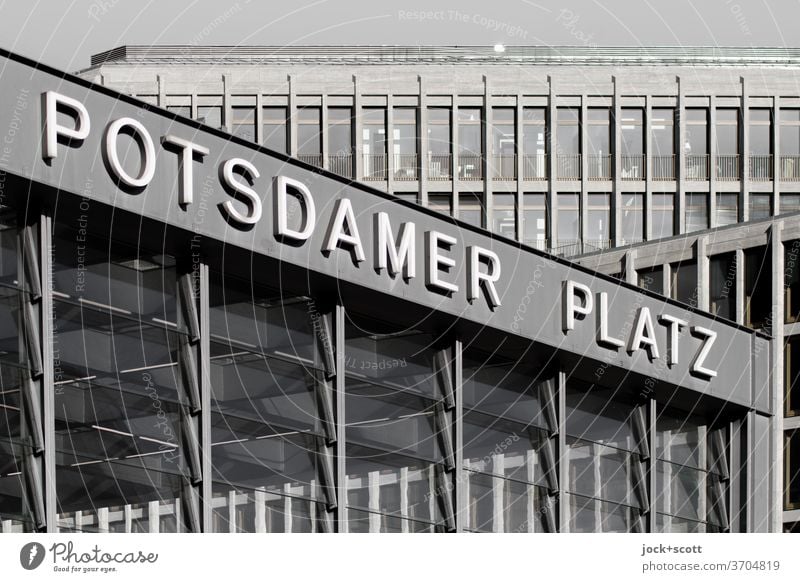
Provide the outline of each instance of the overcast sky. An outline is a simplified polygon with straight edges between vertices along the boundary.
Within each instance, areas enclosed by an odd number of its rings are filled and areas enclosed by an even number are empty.
[[[299,0],[279,3],[273,0],[0,0],[0,46],[71,72],[88,66],[90,55],[123,44],[265,45],[312,44],[392,44],[423,45],[452,44],[643,45],[800,46],[800,0],[564,0],[483,0],[479,1],[403,0],[394,3],[381,0]]]

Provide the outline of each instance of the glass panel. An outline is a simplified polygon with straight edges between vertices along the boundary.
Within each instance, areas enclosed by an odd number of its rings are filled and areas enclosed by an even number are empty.
[[[586,441],[590,441],[629,451],[637,450],[637,440],[634,435],[632,419],[635,407],[631,404],[621,401],[615,390],[594,385],[590,386],[568,378],[565,415],[566,421],[566,431],[568,435]]]
[[[559,155],[569,155],[580,154],[579,110],[575,109],[562,108],[558,108],[558,120],[556,146],[557,146]]]
[[[711,256],[710,261],[710,283],[709,288],[710,312],[721,317],[736,321],[736,253],[727,253],[721,255]]]
[[[790,431],[785,433],[784,446],[784,472],[785,476],[784,489],[784,510],[790,510],[800,508],[800,431]]]
[[[716,112],[716,127],[717,155],[735,155],[739,153],[738,124],[738,109],[718,109]]]
[[[545,194],[533,193],[525,193],[523,197],[524,208],[523,211],[523,239],[526,244],[530,244],[542,249],[546,246],[547,230],[547,222],[546,199]]]
[[[686,193],[686,233],[705,229],[709,228],[708,193]]]
[[[516,239],[516,195],[507,193],[493,193],[492,198],[493,205],[492,212],[492,228],[493,232],[500,234],[509,238]]]
[[[644,113],[642,109],[636,108],[624,108],[621,110],[622,116],[621,123],[622,155],[642,155],[644,152],[644,130],[643,121]]]
[[[569,531],[573,533],[613,532],[621,533],[632,532],[636,526],[638,512],[632,508],[607,502],[572,494],[567,495]]]
[[[706,472],[668,462],[659,459],[656,465],[656,479],[657,483],[655,504],[658,511],[696,521],[705,521],[705,516],[702,511],[702,505],[705,501],[706,479]]]
[[[800,339],[796,336],[790,336],[786,341],[784,353],[784,384],[785,412],[787,416],[796,416],[800,414]]]
[[[541,405],[541,396],[538,392],[537,386],[544,380],[535,370],[511,363],[504,364],[487,362],[484,358],[477,360],[468,357],[463,360],[463,397],[465,410],[473,410],[543,428],[547,428]]]
[[[191,106],[167,106],[167,110],[177,115],[182,116],[187,118],[191,118]]]
[[[602,249],[607,247],[610,237],[610,194],[588,194],[587,224],[586,231],[587,244],[598,248]]]
[[[684,261],[682,262],[673,264],[671,268],[672,279],[671,284],[671,298],[697,308],[698,294],[697,263],[693,261]]]
[[[469,531],[518,533],[527,532],[547,532],[547,526],[545,518],[547,493],[544,489],[530,485],[483,474],[469,472],[464,486],[467,491],[466,520],[466,527]]]
[[[559,245],[574,243],[580,239],[580,194],[564,194],[560,193],[557,195],[558,205],[558,218],[557,229],[559,241]]]
[[[686,109],[686,141],[684,145],[684,150],[687,155],[704,155],[708,154],[708,132],[707,121],[708,109]]]
[[[757,220],[770,217],[772,213],[771,204],[771,194],[759,194],[751,192],[749,196],[749,203],[750,207],[749,220]]]
[[[281,495],[261,490],[232,489],[226,484],[214,483],[213,496],[212,532],[271,533],[307,533],[325,531],[321,528],[319,518],[325,511],[321,505],[307,499]]]
[[[475,193],[459,194],[459,219],[472,225],[478,227],[483,227],[485,211],[483,204],[483,198],[482,194]]]
[[[428,194],[428,208],[447,215],[452,215],[451,195],[447,194]]]
[[[664,295],[663,274],[663,267],[660,266],[638,271],[638,285],[639,287]]]
[[[800,240],[784,242],[784,291],[785,323],[795,323],[800,317]]]
[[[640,193],[621,193],[621,217],[622,221],[621,230],[622,237],[621,244],[630,244],[640,242],[644,240],[644,194]]]
[[[287,107],[265,107],[262,109],[263,121],[262,131],[263,137],[263,145],[270,149],[283,153],[288,153],[287,138]]]
[[[255,107],[251,106],[232,106],[232,113],[231,133],[239,137],[248,141],[255,141]]]
[[[768,247],[756,247],[744,250],[745,260],[744,270],[745,300],[745,325],[754,328],[763,327],[769,319],[772,302],[770,289],[771,285],[771,262]]]
[[[222,120],[222,106],[197,106],[197,120],[204,124],[217,129],[222,128],[223,125]]]
[[[299,156],[317,156],[321,154],[321,109],[318,107],[303,107],[298,110],[297,115],[298,119],[297,124],[297,148]]]
[[[716,214],[716,226],[724,226],[738,223],[738,194],[732,193],[718,193],[716,203],[717,203]]]
[[[674,194],[652,194],[653,207],[651,212],[652,218],[652,240],[673,236],[675,230],[674,209]]]
[[[328,109],[328,151],[330,156],[348,155],[352,154],[352,109],[348,107],[333,107]]]
[[[481,157],[483,152],[482,143],[481,108],[459,108],[458,113],[459,129],[458,133],[459,143],[459,154],[467,156]]]
[[[651,146],[653,156],[672,156],[675,154],[674,141],[674,110],[654,108],[652,112],[651,131],[652,129]]]
[[[638,506],[639,503],[634,493],[633,486],[634,476],[632,467],[634,463],[641,463],[638,455],[600,444],[568,437],[567,444],[568,481],[566,487],[571,492],[594,498],[621,503],[631,506]]]

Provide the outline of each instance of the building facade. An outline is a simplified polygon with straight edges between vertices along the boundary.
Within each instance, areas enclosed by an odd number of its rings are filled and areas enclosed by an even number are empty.
[[[619,531],[776,532],[780,522],[775,434],[777,424],[769,336],[575,264],[203,124],[29,60],[3,52],[0,127],[6,128],[0,164],[3,318],[0,516],[2,531],[150,532]]]
[[[154,47],[124,46],[93,56],[91,67],[79,73],[85,78],[227,131],[321,167],[536,247],[567,256],[800,210],[800,50],[769,48],[678,48],[507,47],[500,53],[489,47]]]

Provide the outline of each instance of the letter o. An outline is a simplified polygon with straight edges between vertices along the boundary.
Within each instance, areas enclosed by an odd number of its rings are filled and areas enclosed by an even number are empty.
[[[155,174],[155,148],[151,137],[143,125],[139,121],[125,117],[113,121],[107,128],[105,138],[105,148],[106,158],[111,170],[122,183],[131,188],[144,188],[149,184]],[[122,168],[117,151],[117,139],[120,132],[125,128],[131,128],[137,136],[137,140],[144,149],[139,151],[143,159],[139,176],[135,178],[131,176]]]

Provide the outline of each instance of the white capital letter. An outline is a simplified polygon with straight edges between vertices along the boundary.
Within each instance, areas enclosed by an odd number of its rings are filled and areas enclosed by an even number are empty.
[[[63,136],[67,138],[79,141],[87,138],[90,131],[90,120],[88,112],[84,105],[77,100],[52,91],[48,91],[42,94],[43,104],[44,132],[45,136],[42,155],[44,160],[50,160],[57,157],[58,136]],[[72,128],[57,124],[57,111],[59,105],[69,108],[77,116],[77,125]]]
[[[316,217],[314,202],[310,192],[306,185],[296,180],[283,176],[277,176],[276,181],[276,190],[274,198],[275,215],[274,228],[274,235],[279,238],[283,237],[299,241],[304,241],[310,238],[314,230]],[[301,211],[302,215],[301,230],[290,229],[288,225],[287,204],[288,190],[290,186],[302,198]]]
[[[192,166],[194,155],[206,156],[210,153],[209,149],[185,139],[170,135],[161,137],[162,144],[168,144],[176,146],[180,149],[180,163],[181,175],[179,191],[179,204],[184,205],[192,204],[193,198],[193,175]]]
[[[704,367],[703,365],[717,337],[717,333],[709,329],[698,326],[692,326],[690,330],[691,334],[704,340],[701,346],[698,350],[691,364],[691,372],[709,379],[717,376],[717,371]]]
[[[498,255],[492,251],[478,246],[467,246],[467,253],[468,258],[467,265],[467,279],[468,283],[467,298],[470,303],[477,299],[480,294],[480,282],[485,281],[484,287],[490,307],[494,308],[500,306],[500,300],[494,284],[499,280],[501,272],[501,267]],[[480,271],[480,263],[481,258],[488,259],[488,272],[485,273]]]
[[[336,249],[339,244],[350,247],[355,254],[355,259],[357,263],[365,261],[365,256],[352,207],[350,200],[346,198],[342,198],[337,201],[333,217],[331,221],[324,246],[323,251],[329,253]]]
[[[598,322],[598,335],[597,339],[598,343],[615,349],[624,347],[624,342],[617,338],[610,336],[608,332],[608,295],[605,291],[598,294],[599,303],[597,316]]]
[[[575,328],[576,315],[588,316],[591,312],[593,308],[593,298],[591,290],[588,286],[570,280],[563,282],[562,313],[562,328],[565,333]],[[579,294],[581,297],[581,302],[577,304],[575,300]]]
[[[648,307],[640,307],[637,312],[636,319],[634,326],[634,332],[631,337],[627,350],[631,355],[637,350],[645,348],[647,350],[651,359],[655,359],[659,358],[659,353],[655,337],[654,328],[651,314]]]
[[[245,197],[249,203],[249,212],[245,214],[240,213],[230,200],[223,202],[222,207],[231,219],[242,224],[250,225],[255,224],[260,220],[262,213],[262,203],[256,192],[248,184],[238,180],[234,172],[237,167],[245,170],[245,177],[253,181],[259,177],[259,172],[253,164],[243,158],[233,158],[224,162],[220,169],[221,179],[224,185],[236,193]]]
[[[456,244],[457,240],[453,237],[434,231],[427,231],[425,234],[426,258],[427,263],[426,276],[426,285],[449,293],[457,292],[459,288],[456,284],[442,280],[439,276],[439,271],[442,266],[449,268],[455,267],[456,261],[449,257],[441,255],[440,252],[442,246],[450,248]]]
[[[385,268],[392,278],[403,270],[403,278],[410,279],[415,278],[415,224],[411,222],[402,223],[399,232],[400,244],[396,244],[392,231],[388,213],[384,212],[374,214],[375,242],[375,269],[379,272]]]
[[[668,366],[672,366],[677,364],[679,360],[679,343],[678,341],[680,328],[688,326],[688,321],[666,314],[660,316],[659,321],[662,324],[667,325],[668,344],[667,357]]]
[[[129,118],[121,118],[112,122],[107,128],[105,138],[105,153],[110,169],[119,181],[131,188],[143,188],[147,186],[154,176],[155,168],[155,148],[151,137],[143,125],[135,119]],[[137,141],[140,145],[141,169],[138,177],[132,177],[124,170],[118,156],[117,139],[123,128],[129,128],[138,137]]]

